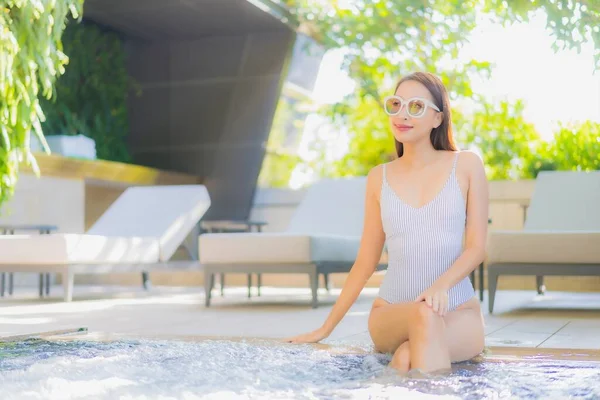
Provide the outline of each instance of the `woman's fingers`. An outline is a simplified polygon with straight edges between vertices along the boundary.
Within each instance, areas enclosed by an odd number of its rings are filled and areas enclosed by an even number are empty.
[[[446,315],[448,311],[449,301],[448,294],[445,292],[438,292],[431,294],[429,293],[425,293],[419,296],[416,300],[424,300],[427,305],[436,313],[441,316]]]
[[[439,311],[439,315],[442,316],[444,315],[444,312],[447,305],[447,298],[444,292],[443,294],[442,292],[441,297]]]
[[[437,293],[435,293],[432,300],[432,308],[435,313],[437,313],[439,312],[440,304],[440,295]]]
[[[444,316],[446,311],[447,305],[447,298],[446,296],[442,296],[442,299],[440,307],[439,314],[440,316]]]
[[[296,336],[289,338],[284,339],[284,342],[291,343],[296,343],[294,344],[300,343],[304,340],[306,335],[298,335],[300,336]]]
[[[447,293],[442,292],[438,292],[434,294],[432,302],[432,310],[436,313],[441,316],[443,316],[446,314],[448,307],[448,298]]]

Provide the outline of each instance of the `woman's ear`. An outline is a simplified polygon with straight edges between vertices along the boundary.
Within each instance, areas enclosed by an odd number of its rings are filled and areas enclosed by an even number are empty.
[[[434,119],[434,125],[433,123],[434,128],[437,128],[442,124],[443,120],[443,113],[441,112],[437,112]]]

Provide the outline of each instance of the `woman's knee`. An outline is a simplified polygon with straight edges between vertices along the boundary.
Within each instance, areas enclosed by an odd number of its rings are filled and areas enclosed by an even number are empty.
[[[413,314],[413,320],[414,326],[418,327],[421,329],[432,329],[438,325],[443,322],[443,318],[433,311],[434,310],[425,303],[426,302],[416,303]]]

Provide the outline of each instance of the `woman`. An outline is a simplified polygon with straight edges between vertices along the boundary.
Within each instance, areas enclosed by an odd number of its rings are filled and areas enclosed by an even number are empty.
[[[446,90],[440,79],[433,74],[418,72],[405,77],[397,84],[395,94],[385,99],[385,110],[389,117],[396,145],[397,159],[374,168],[368,173],[364,225],[359,252],[338,299],[323,326],[312,332],[288,339],[292,343],[312,343],[328,337],[355,301],[374,271],[386,243],[388,254],[388,269],[370,313],[368,327],[376,352],[393,353],[390,365],[404,372],[414,368],[427,372],[449,369],[452,363],[470,359],[482,352],[484,345],[484,323],[480,305],[468,276],[484,258],[488,216],[488,188],[483,163],[475,153],[457,150],[452,135],[450,106]]]

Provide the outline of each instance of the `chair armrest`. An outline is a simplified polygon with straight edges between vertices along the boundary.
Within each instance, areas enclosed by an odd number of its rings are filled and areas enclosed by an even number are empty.
[[[244,220],[213,220],[209,221],[202,221],[201,224],[202,229],[208,232],[247,232],[252,231],[252,227],[256,227],[259,232],[262,230],[262,227],[267,225],[268,223],[264,221]]]
[[[488,234],[488,253],[487,260],[488,264],[501,263],[572,263],[576,264],[583,263],[600,263],[600,247],[596,245],[600,242],[600,231],[495,231]]]

